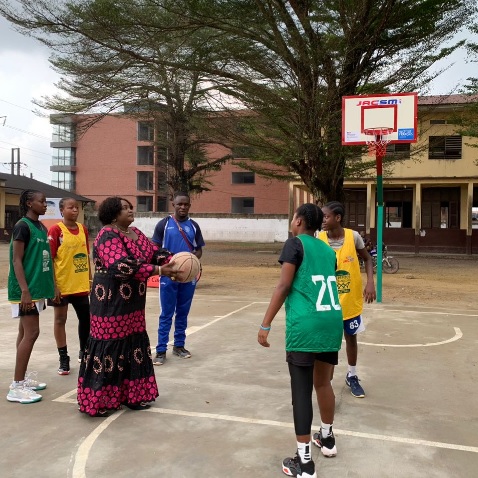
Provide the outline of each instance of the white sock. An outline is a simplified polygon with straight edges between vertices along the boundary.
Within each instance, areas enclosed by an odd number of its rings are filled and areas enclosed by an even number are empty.
[[[351,376],[355,376],[357,375],[356,370],[356,366],[354,366],[348,365],[348,374],[346,374],[350,377]]]
[[[20,380],[22,381],[13,381],[11,385],[14,388],[19,388],[23,386],[24,382],[24,380]]]
[[[297,442],[297,448],[299,456],[302,462],[303,463],[307,463],[312,460],[311,459],[311,443],[310,441],[307,443],[303,443]]]
[[[321,423],[321,435],[324,439],[325,438],[331,433],[332,425],[334,424],[329,424],[322,422]]]

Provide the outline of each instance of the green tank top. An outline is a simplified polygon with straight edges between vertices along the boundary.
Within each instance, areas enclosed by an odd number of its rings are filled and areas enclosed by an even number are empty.
[[[299,235],[298,238],[302,243],[304,251],[304,258],[296,273],[288,296],[285,303],[286,317],[286,351],[311,352],[332,352],[340,350],[343,332],[343,325],[342,312],[338,296],[335,273],[336,255],[332,248],[320,240],[308,235]]]
[[[23,221],[29,226],[30,234],[30,239],[24,252],[23,261],[23,266],[26,279],[32,300],[37,300],[54,297],[54,285],[52,263],[49,244],[46,232],[38,229],[30,219],[24,217],[19,220]],[[8,279],[8,301],[16,303],[21,302],[21,290],[16,277],[13,266],[13,239],[10,244],[10,267]]]

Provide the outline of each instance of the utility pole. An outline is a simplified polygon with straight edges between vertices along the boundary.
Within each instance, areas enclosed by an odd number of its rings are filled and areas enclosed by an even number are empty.
[[[20,148],[12,148],[11,151],[11,173],[12,175],[16,174],[14,172],[15,168],[14,167],[16,163],[17,167],[17,175],[20,175]],[[15,159],[15,155],[16,157],[16,162]]]

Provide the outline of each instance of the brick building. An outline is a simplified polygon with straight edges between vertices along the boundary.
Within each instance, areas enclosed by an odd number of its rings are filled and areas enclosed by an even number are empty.
[[[53,162],[51,168],[54,186],[73,191],[100,202],[106,197],[119,194],[130,200],[138,212],[164,212],[170,209],[166,185],[167,171],[165,151],[152,146],[155,134],[153,122],[142,121],[118,114],[106,116],[91,127],[82,136],[76,133],[76,116],[52,115],[53,137],[51,145],[54,149]],[[211,192],[205,192],[194,198],[193,213],[287,214],[289,209],[289,183],[264,178],[243,169],[229,161],[220,171],[212,173],[208,176]],[[208,148],[207,153],[210,158],[219,158],[231,153],[224,146],[215,145]]]

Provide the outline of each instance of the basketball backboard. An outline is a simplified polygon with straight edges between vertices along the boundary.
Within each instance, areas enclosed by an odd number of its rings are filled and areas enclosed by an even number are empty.
[[[389,131],[388,137],[391,143],[412,143],[417,141],[417,108],[418,98],[417,93],[402,93],[398,94],[388,94],[366,95],[346,96],[342,97],[342,145],[365,145],[370,136],[364,133],[366,130],[385,129]]]

